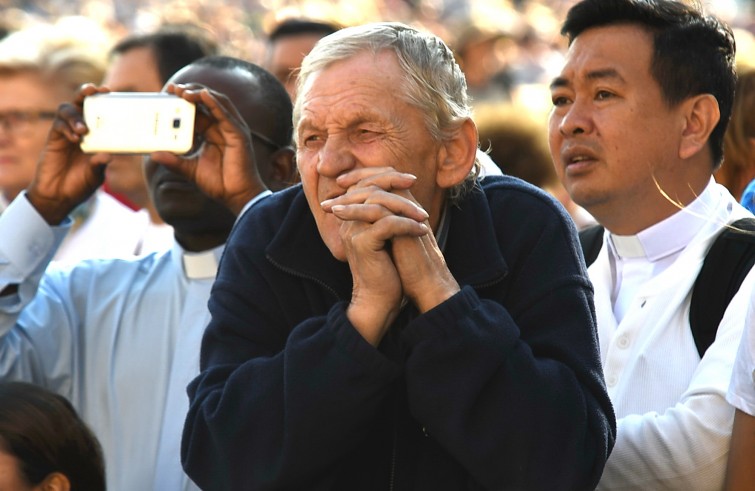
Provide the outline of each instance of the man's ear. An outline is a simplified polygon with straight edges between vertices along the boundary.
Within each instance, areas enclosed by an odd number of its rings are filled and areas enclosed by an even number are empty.
[[[444,188],[450,188],[462,182],[468,175],[475,161],[477,148],[478,138],[477,128],[471,119],[466,119],[455,131],[452,136],[444,141],[440,152],[436,180],[439,187]]]
[[[683,114],[685,119],[679,149],[679,158],[686,159],[692,157],[705,148],[712,132],[720,120],[720,112],[718,103],[714,96],[710,94],[700,94],[689,99],[683,103]]]
[[[269,169],[269,177],[265,180],[269,183],[268,186],[272,191],[277,191],[297,183],[299,181],[299,177],[295,161],[295,151],[290,147],[284,147],[276,151],[272,156]]]
[[[41,491],[70,491],[71,487],[70,481],[64,474],[57,472],[53,472],[45,477],[45,479],[34,489],[38,489]]]

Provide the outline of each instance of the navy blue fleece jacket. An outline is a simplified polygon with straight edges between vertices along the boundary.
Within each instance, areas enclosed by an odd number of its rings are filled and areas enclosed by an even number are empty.
[[[262,201],[242,218],[230,237],[209,304],[212,317],[202,343],[201,374],[189,385],[190,408],[184,431],[182,458],[187,473],[205,490],[464,490],[469,489],[582,490],[595,488],[615,438],[615,420],[600,366],[591,291],[571,219],[549,195],[517,179],[488,178],[458,205],[449,208],[450,230],[443,252],[449,268],[463,290],[422,316],[411,304],[404,308],[377,350],[358,334],[345,315],[353,284],[347,264],[335,260],[321,240],[300,186],[289,189]]]

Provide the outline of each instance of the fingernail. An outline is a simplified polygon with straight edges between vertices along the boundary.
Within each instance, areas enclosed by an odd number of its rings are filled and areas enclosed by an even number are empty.
[[[321,207],[325,208],[331,204],[333,200],[331,199],[326,199],[320,203]]]
[[[333,213],[338,213],[344,210],[346,206],[342,205],[334,205],[331,210],[332,210]]]

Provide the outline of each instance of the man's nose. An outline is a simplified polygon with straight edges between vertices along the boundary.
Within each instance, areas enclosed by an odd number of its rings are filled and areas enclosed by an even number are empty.
[[[320,150],[319,155],[319,161],[317,165],[317,170],[320,175],[333,178],[337,177],[341,174],[355,167],[356,163],[356,159],[352,151],[348,138],[344,135],[332,135],[327,138]]]
[[[559,124],[559,130],[562,135],[569,136],[590,132],[593,126],[592,117],[589,104],[576,99],[568,107]]]

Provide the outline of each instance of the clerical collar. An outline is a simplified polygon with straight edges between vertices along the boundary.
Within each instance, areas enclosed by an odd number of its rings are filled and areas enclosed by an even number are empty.
[[[684,248],[710,219],[710,211],[715,208],[715,195],[713,191],[713,180],[711,180],[699,197],[683,209],[633,236],[624,236],[609,234],[609,241],[615,254],[621,258],[633,258],[644,257],[653,262],[678,252]]]
[[[221,255],[224,249],[224,245],[222,245],[210,250],[201,252],[190,252],[186,251],[176,242],[173,247],[173,253],[176,259],[180,259],[180,265],[186,278],[190,280],[210,279],[214,279],[216,276]]]

